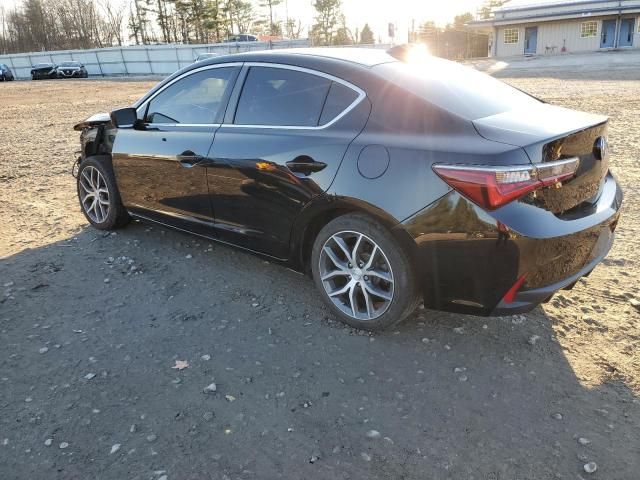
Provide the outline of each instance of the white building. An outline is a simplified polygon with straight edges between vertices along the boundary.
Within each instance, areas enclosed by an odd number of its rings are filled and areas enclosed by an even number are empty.
[[[627,48],[640,48],[640,0],[570,0],[562,2],[508,7],[506,5],[494,11],[492,19],[472,21],[468,25],[491,33],[489,56],[502,57],[520,55],[539,55]]]

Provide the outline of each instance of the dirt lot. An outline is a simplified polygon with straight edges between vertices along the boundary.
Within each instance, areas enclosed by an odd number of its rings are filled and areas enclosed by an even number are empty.
[[[317,297],[310,280],[245,253],[151,225],[136,223],[112,236],[88,228],[78,206],[70,170],[78,136],[71,124],[96,112],[130,104],[153,84],[148,82],[102,81],[13,82],[0,87],[0,479],[227,479],[270,478],[543,479],[640,479],[640,315],[631,302],[640,298],[640,166],[640,71],[616,69],[617,80],[606,79],[606,69],[575,75],[571,68],[552,72],[518,71],[511,83],[553,103],[611,116],[612,166],[627,194],[614,250],[589,278],[528,315],[488,319],[423,311],[395,330],[374,337],[335,324]],[[583,471],[588,461],[598,464],[595,474]],[[177,359],[189,362],[185,370],[172,369]],[[216,392],[202,391],[214,382]]]

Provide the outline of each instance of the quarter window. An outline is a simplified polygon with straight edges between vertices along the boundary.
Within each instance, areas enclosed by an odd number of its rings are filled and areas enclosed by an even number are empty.
[[[357,99],[358,95],[353,89],[337,82],[332,82],[330,89],[323,108],[319,123],[321,125],[328,123],[339,115],[353,103]]]
[[[205,124],[220,123],[222,114],[222,108],[225,103],[235,76],[237,69],[233,68],[213,68],[194,73],[179,80],[162,91],[149,102],[145,118],[147,123],[154,124],[162,123],[177,124]]]
[[[270,67],[251,67],[247,76],[237,107],[234,124],[243,125],[300,126],[318,126],[323,106],[331,85],[332,81],[323,77],[295,70]]]
[[[595,21],[588,21],[586,22],[582,22],[581,25],[581,38],[586,38],[593,37],[597,36],[597,22]]]
[[[506,28],[504,31],[504,43],[507,44],[517,44],[519,41],[519,29],[517,28]]]

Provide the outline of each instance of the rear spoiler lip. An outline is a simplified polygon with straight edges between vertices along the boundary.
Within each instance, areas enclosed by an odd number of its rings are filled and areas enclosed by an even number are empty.
[[[105,112],[101,112],[93,115],[81,122],[74,125],[73,129],[77,131],[81,131],[87,128],[92,128],[97,126],[106,124],[111,122],[110,114]]]

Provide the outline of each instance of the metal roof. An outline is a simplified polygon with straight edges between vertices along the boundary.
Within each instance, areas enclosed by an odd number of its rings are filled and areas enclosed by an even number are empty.
[[[468,23],[469,26],[485,26],[524,23],[535,21],[546,21],[588,17],[595,16],[615,15],[625,13],[640,12],[640,0],[578,0],[565,2],[555,2],[540,4],[523,5],[510,7],[505,6],[493,11],[494,16],[488,19],[476,20]]]

